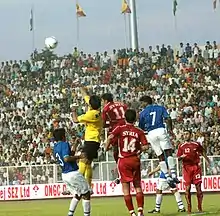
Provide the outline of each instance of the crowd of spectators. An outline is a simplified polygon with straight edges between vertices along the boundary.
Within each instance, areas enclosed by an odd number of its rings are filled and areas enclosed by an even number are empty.
[[[168,45],[156,46],[155,50],[151,45],[148,49],[141,48],[139,51],[130,49],[113,50],[112,52],[96,53],[95,55],[79,52],[76,47],[72,54],[60,57],[47,50],[40,52],[35,51],[28,61],[12,61],[2,62],[0,68],[1,89],[0,100],[0,166],[16,166],[54,164],[54,159],[52,154],[53,144],[52,132],[54,119],[59,119],[60,125],[66,128],[68,133],[68,140],[72,143],[82,143],[85,126],[74,124],[71,118],[71,105],[78,105],[78,115],[83,114],[87,108],[80,92],[80,88],[75,85],[76,81],[88,87],[91,93],[102,94],[106,92],[112,92],[116,99],[125,103],[130,107],[140,110],[139,98],[145,94],[151,95],[156,103],[164,105],[169,111],[174,124],[174,131],[175,137],[172,141],[175,147],[183,141],[183,129],[192,129],[194,140],[201,142],[208,154],[216,156],[220,154],[220,136],[219,132],[220,110],[220,50],[216,42],[207,41],[205,46],[200,47],[196,43],[193,45],[180,43],[175,49]],[[26,168],[21,171],[17,168],[9,168],[10,182],[22,182],[29,181]],[[32,175],[32,181],[42,182],[51,181],[51,171],[47,170],[48,175],[43,178],[37,177],[40,171],[36,168]],[[98,161],[112,160],[112,154],[104,155],[103,144],[100,149]],[[220,174],[220,169],[218,159],[213,159],[213,169],[209,172]],[[151,149],[147,153],[142,155],[142,160],[156,157]],[[12,94],[5,94],[4,85],[8,88]],[[103,133],[102,145],[106,138]],[[5,174],[2,170],[1,174],[4,180]],[[144,163],[143,171],[147,169]]]

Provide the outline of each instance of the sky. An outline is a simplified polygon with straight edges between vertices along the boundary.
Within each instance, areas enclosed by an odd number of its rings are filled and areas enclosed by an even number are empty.
[[[30,27],[30,12],[32,5],[34,8],[34,46],[40,50],[44,47],[44,41],[46,37],[55,36],[58,40],[59,44],[55,51],[60,55],[66,54],[72,52],[73,47],[77,46],[77,21],[75,11],[75,0],[0,0],[0,22],[1,26],[0,35],[0,61],[12,59],[21,60],[26,60],[33,49],[33,34],[29,31]],[[212,0],[179,0],[176,19],[176,26],[172,11],[173,0],[136,0],[138,28],[139,45],[147,50],[149,45],[166,44],[177,45],[180,41],[193,43],[197,42],[202,45],[208,40],[212,41],[215,40],[219,42],[220,30],[218,23],[220,19],[220,7],[214,12],[212,6]],[[125,29],[128,35],[128,16],[126,20],[127,27],[125,28],[125,18],[121,13],[121,8],[122,0],[78,0],[80,5],[84,10],[87,16],[79,19],[79,33],[80,39],[78,44],[80,49],[87,53],[103,52],[106,50],[110,52],[114,49],[125,47],[126,42],[125,37]]]

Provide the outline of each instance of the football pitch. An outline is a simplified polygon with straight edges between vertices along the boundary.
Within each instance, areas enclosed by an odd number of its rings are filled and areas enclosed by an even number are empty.
[[[70,199],[60,199],[58,200],[20,201],[16,201],[8,202],[2,201],[0,205],[0,216],[67,216]],[[92,198],[92,212],[91,216],[129,216],[127,210],[124,205],[122,196],[117,198]],[[220,216],[220,194],[204,194],[204,209],[205,213],[202,215],[211,215]],[[171,216],[180,215],[187,215],[187,213],[177,213],[177,208],[174,196],[169,195],[165,195],[164,198],[161,210],[161,214],[156,215],[167,215]],[[145,196],[145,215],[151,215],[147,213],[147,211],[153,209],[155,204],[155,196]],[[80,203],[76,212],[74,216],[83,216],[83,213],[81,203]],[[196,198],[194,195],[192,200],[193,204],[193,210],[196,211]],[[185,202],[184,198],[183,196],[184,204]]]

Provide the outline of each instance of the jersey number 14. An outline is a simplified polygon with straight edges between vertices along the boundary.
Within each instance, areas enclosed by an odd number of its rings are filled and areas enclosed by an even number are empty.
[[[123,140],[124,147],[123,148],[123,152],[134,152],[136,149],[136,145],[135,147],[136,141],[135,137],[134,139],[133,137],[129,142],[129,137],[125,137]]]

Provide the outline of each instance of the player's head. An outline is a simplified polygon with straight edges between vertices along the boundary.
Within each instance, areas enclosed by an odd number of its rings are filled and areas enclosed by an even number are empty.
[[[65,134],[65,129],[64,128],[60,128],[55,130],[54,130],[53,134],[54,140],[58,142],[59,141],[64,141],[66,137]]]
[[[149,96],[145,96],[147,95],[143,96],[140,98],[140,103],[141,101],[144,106],[145,106],[153,104],[153,101],[151,97]]]
[[[191,140],[192,131],[190,130],[185,130],[184,133],[184,140],[189,141]]]
[[[113,95],[110,93],[106,93],[101,96],[103,97],[101,97],[105,105],[106,104],[110,102],[113,102]]]
[[[53,125],[54,129],[58,129],[59,127],[59,122],[60,122],[58,118],[53,120]]]
[[[127,122],[132,124],[136,122],[136,116],[137,118],[136,113],[136,111],[132,109],[128,109],[125,113],[125,117],[126,121]]]
[[[90,96],[90,98],[89,103],[91,107],[93,110],[97,110],[101,108],[101,98],[100,97],[96,95],[94,95]]]

